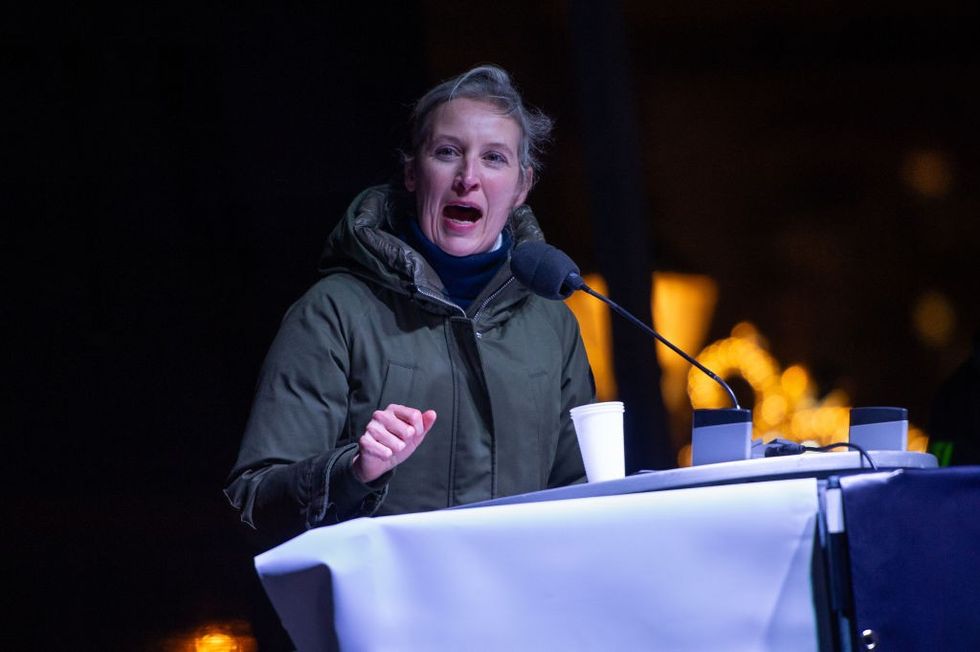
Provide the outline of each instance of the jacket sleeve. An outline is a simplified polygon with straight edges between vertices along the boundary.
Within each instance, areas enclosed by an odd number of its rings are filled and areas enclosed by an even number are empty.
[[[349,369],[347,337],[352,331],[351,314],[319,283],[288,310],[261,370],[252,407],[237,460],[224,491],[231,504],[241,512],[241,520],[256,529],[295,534],[302,530],[375,513],[384,498],[390,473],[366,485],[354,476],[351,466],[360,433],[349,433],[347,406]]]
[[[594,380],[577,322],[574,316],[566,306],[559,304],[562,316],[560,330],[564,356],[561,383],[562,411],[559,420],[560,428],[555,459],[549,478],[548,487],[558,487],[585,481],[585,470],[569,410],[574,407],[595,402],[595,389]]]

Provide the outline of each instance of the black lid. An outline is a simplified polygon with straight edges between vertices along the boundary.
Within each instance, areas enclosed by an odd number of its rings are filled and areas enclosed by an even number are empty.
[[[721,408],[719,409],[695,409],[693,417],[693,428],[739,423],[752,422],[751,410],[743,408]]]
[[[850,409],[850,425],[853,426],[907,420],[908,416],[908,409],[897,407],[855,407]]]

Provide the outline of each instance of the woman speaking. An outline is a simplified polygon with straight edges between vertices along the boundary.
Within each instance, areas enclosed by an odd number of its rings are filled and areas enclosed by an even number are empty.
[[[225,493],[248,525],[284,535],[357,517],[423,511],[570,484],[585,478],[569,408],[594,401],[593,379],[575,319],[564,304],[536,297],[513,277],[508,263],[513,246],[544,237],[525,200],[539,170],[537,156],[551,129],[551,119],[525,106],[505,70],[483,65],[432,88],[415,106],[402,187],[378,186],[360,193],[329,238],[321,262],[322,277],[286,314],[262,368],[249,421]]]

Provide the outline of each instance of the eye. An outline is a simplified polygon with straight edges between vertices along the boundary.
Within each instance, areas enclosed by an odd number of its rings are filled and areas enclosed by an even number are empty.
[[[457,150],[450,146],[444,145],[436,148],[433,153],[436,158],[442,160],[449,160],[457,156],[458,154]]]
[[[484,160],[492,164],[502,166],[508,164],[508,159],[504,155],[499,152],[495,151],[491,151],[484,154]]]

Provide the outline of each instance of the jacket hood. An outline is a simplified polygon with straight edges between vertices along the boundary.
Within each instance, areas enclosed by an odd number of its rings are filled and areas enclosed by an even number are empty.
[[[327,240],[318,268],[321,275],[339,272],[348,272],[395,290],[411,294],[419,287],[443,290],[442,282],[423,256],[402,240],[397,234],[403,232],[407,220],[415,219],[414,195],[387,185],[370,187],[356,197]],[[545,240],[534,214],[526,204],[514,208],[505,227],[509,230],[515,246],[523,242]]]

